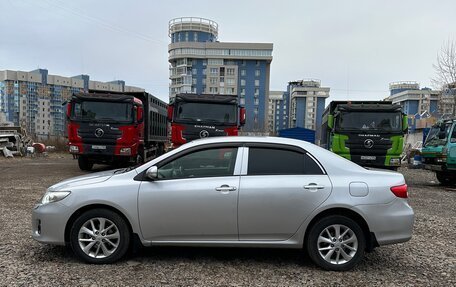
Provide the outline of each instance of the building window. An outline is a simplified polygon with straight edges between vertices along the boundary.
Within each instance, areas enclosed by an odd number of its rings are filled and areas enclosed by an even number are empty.
[[[260,61],[257,60],[256,62],[256,66],[260,66]]]
[[[195,68],[196,69],[192,69],[192,73],[193,75],[197,75],[197,69]]]
[[[241,98],[240,101],[240,105],[245,105],[245,98]]]
[[[226,70],[226,74],[229,75],[234,76],[235,74],[235,69],[233,68],[227,68]]]
[[[258,87],[259,87],[259,80],[255,80],[255,86]]]
[[[208,65],[215,66],[219,65],[223,65],[223,59],[208,59]]]
[[[214,94],[217,93],[218,93],[218,88],[216,87],[210,87],[209,90],[209,92]]]
[[[244,60],[242,60],[242,64],[240,65],[245,66],[246,66],[246,61]]]
[[[198,41],[198,36],[197,32],[194,32],[193,37],[193,41],[196,42]]]
[[[241,71],[241,76],[246,76],[246,71],[247,70],[243,69]]]
[[[258,69],[256,70],[255,71],[255,75],[256,77],[260,76],[260,70]]]
[[[241,86],[245,86],[246,84],[246,83],[245,79],[241,79]]]
[[[225,90],[222,86],[220,89],[220,94],[225,94]]]
[[[217,84],[217,78],[215,77],[210,77],[210,84]]]
[[[203,78],[202,80],[202,84],[205,85],[206,85],[206,78]]]
[[[203,75],[206,75],[207,74],[207,70],[206,72],[207,69],[203,69],[202,72]]]
[[[258,96],[259,94],[259,89],[257,88],[255,88],[254,93],[255,96]]]
[[[227,85],[235,85],[235,80],[232,78],[227,78],[226,81]]]
[[[218,68],[210,68],[210,74],[213,75],[218,75]]]
[[[245,96],[245,88],[241,88],[241,96]]]

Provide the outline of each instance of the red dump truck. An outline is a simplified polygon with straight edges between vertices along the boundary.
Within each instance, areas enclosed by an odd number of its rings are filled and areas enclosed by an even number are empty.
[[[170,138],[173,149],[195,139],[217,136],[237,136],[241,126],[245,124],[245,108],[240,106],[238,102],[238,97],[234,95],[193,94],[178,94],[170,103],[168,107],[168,120],[171,124],[171,134]]]
[[[130,164],[141,163],[164,152],[164,147],[167,140],[167,104],[150,94],[142,92],[126,93],[106,93],[94,91],[75,94],[67,104],[67,113],[69,149],[71,153],[77,157],[80,170],[90,170],[94,164],[126,165]]]

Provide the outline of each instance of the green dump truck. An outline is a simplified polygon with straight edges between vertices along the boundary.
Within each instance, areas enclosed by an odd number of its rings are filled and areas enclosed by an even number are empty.
[[[335,153],[360,165],[374,167],[393,169],[397,169],[401,163],[400,157],[403,150],[404,138],[404,134],[408,130],[407,118],[402,112],[400,105],[394,105],[389,101],[332,101],[323,114],[320,144]]]
[[[447,120],[441,120],[431,127],[421,152],[422,162],[425,169],[435,171],[438,181],[443,185],[451,185],[456,184],[456,119],[451,119]]]

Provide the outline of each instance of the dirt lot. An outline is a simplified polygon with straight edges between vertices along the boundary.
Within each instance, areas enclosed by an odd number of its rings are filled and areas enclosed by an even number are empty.
[[[83,174],[69,155],[54,155],[47,158],[22,159],[18,158],[6,160],[0,157],[0,286],[58,286],[67,285],[90,286],[186,286],[190,285],[207,286],[287,286],[314,285],[335,286],[339,285],[430,286],[456,286],[456,227],[454,220],[456,213],[456,190],[439,186],[433,174],[427,171],[402,169],[410,188],[410,202],[417,214],[413,239],[406,243],[378,248],[368,255],[354,271],[342,273],[326,272],[318,269],[297,250],[181,248],[149,248],[114,265],[89,265],[78,262],[71,252],[62,247],[41,245],[30,237],[30,225],[31,209],[44,192],[47,187],[62,179]]]

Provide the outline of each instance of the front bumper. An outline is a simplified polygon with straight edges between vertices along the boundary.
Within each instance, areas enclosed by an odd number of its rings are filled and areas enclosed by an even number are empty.
[[[58,245],[65,245],[65,227],[69,217],[69,212],[68,207],[58,202],[42,205],[38,205],[33,209],[32,214],[32,237],[39,242],[44,243]]]
[[[375,205],[358,205],[356,207],[364,216],[369,226],[371,232],[373,232],[379,245],[384,245],[398,243],[407,241],[411,239],[413,230],[414,216],[413,210],[406,200],[397,198],[389,204]]]
[[[444,169],[442,165],[430,164],[425,164],[424,167],[424,169],[428,170],[437,171],[443,171]]]

